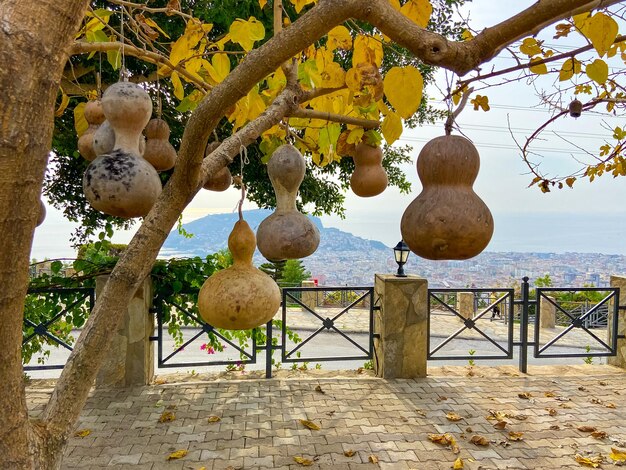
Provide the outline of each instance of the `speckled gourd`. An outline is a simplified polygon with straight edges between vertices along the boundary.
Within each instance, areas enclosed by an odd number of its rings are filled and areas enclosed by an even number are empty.
[[[480,163],[479,155],[473,144],[465,138],[460,136],[447,135],[430,140],[420,152],[416,163],[418,175],[423,185],[422,191],[404,212],[401,222],[401,231],[403,239],[412,251],[421,257],[434,260],[452,259],[459,260],[471,258],[483,251],[490,241],[494,228],[493,218],[487,206],[474,191],[472,186],[478,174]]]
[[[204,182],[203,188],[209,190],[219,192],[224,191],[230,187],[232,183],[232,175],[228,167],[226,166]],[[222,143],[218,141],[215,141],[208,144],[205,153],[205,157],[208,157]]]
[[[150,120],[146,127],[144,132],[147,139],[145,149],[143,153],[143,158],[149,162],[158,172],[169,170],[174,167],[176,161],[177,155],[176,151],[169,141],[170,131],[169,125],[163,119],[155,118]]]
[[[83,177],[83,186],[86,197],[94,209],[112,215],[125,218],[144,216],[149,212],[161,191],[161,182],[156,171],[141,155],[139,147],[143,131],[150,118],[152,110],[152,103],[148,94],[138,85],[128,82],[119,82],[108,88],[101,99],[105,116],[115,134],[115,150],[106,154],[98,156],[87,168]]]
[[[96,156],[107,154],[113,151],[115,146],[115,133],[108,120],[105,119],[95,132],[93,139],[93,146]],[[142,133],[139,140],[139,154],[143,156],[146,144],[145,138]]]
[[[245,220],[241,218],[235,225],[228,239],[228,245],[233,257],[233,265],[223,270],[218,271],[207,279],[200,290],[198,297],[198,307],[200,315],[204,321],[214,327],[232,330],[241,330],[250,329],[264,324],[271,320],[279,309],[281,298],[280,291],[275,281],[269,276],[253,266],[252,260],[256,244],[255,235]]]
[[[85,105],[84,112],[84,117],[89,125],[87,129],[78,140],[78,149],[80,154],[88,161],[93,161],[97,155],[94,149],[94,136],[101,124],[104,122],[105,118],[101,103],[98,99],[97,101],[90,101]]]
[[[267,260],[274,261],[303,258],[315,252],[320,242],[320,235],[318,229],[306,216],[299,212],[296,206],[296,198],[298,189],[304,178],[306,167],[304,159],[298,150],[293,145],[281,145],[273,154],[267,165],[267,169],[276,197],[276,207],[275,212],[262,221],[257,230],[257,244],[260,252]]]
[[[364,142],[360,142],[356,147],[353,159],[355,164],[355,169],[350,180],[351,189],[357,196],[364,197],[371,197],[382,193],[386,188],[388,184],[388,177],[382,165],[383,155],[382,149],[379,146],[373,147]]]

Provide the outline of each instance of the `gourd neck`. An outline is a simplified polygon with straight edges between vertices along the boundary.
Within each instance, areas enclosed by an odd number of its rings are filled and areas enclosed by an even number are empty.
[[[296,192],[291,192],[286,189],[276,181],[272,180],[276,198],[276,212],[286,212],[290,211],[297,210],[296,201]]]
[[[134,132],[126,132],[115,129],[115,149],[119,149],[136,156],[141,156],[141,152],[139,150],[139,144],[141,135]]]

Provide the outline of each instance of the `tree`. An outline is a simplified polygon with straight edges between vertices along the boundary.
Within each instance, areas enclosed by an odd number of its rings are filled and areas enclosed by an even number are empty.
[[[87,12],[86,26],[99,15],[88,10],[89,0],[0,0],[0,176],[2,183],[0,187],[0,270],[2,317],[0,324],[0,396],[6,397],[0,410],[0,467],[18,469],[59,468],[64,445],[81,410],[119,322],[134,291],[150,271],[161,245],[183,210],[206,179],[234,160],[241,148],[261,139],[260,147],[268,149],[287,134],[282,121],[289,116],[294,138],[320,165],[350,151],[349,145],[370,131],[369,139],[378,137],[370,130],[380,125],[388,143],[402,131],[402,118],[411,119],[421,103],[421,93],[416,93],[416,68],[389,69],[383,80],[392,80],[386,90],[377,73],[384,50],[395,47],[384,41],[381,33],[425,64],[442,67],[464,76],[515,42],[558,22],[556,31],[579,30],[592,46],[567,52],[571,64],[556,72],[567,80],[583,72],[573,57],[593,49],[599,57],[624,48],[608,7],[624,3],[616,0],[544,0],[464,41],[455,41],[424,28],[429,20],[429,4],[426,0],[318,0],[293,0],[293,21],[282,31],[281,1],[259,1],[259,7],[276,8],[274,37],[253,50],[254,40],[262,35],[252,18],[236,20],[228,38],[239,48],[241,60],[232,67],[210,63],[218,74],[211,88],[193,95],[195,109],[189,113],[180,143],[177,166],[159,198],[114,268],[40,419],[28,420],[21,366],[21,323],[28,278],[29,251],[38,214],[39,199],[51,144],[56,101],[68,56],[103,51],[114,57],[122,44],[98,39],[75,41]],[[158,64],[171,81],[175,96],[183,101],[190,96],[184,87],[199,85],[189,67],[195,53],[173,60],[171,47],[166,54],[148,40],[159,24],[150,15],[163,15],[163,24],[183,17],[189,27],[188,45],[199,25],[172,0],[161,8],[119,0],[110,0],[107,4],[138,9],[137,15],[125,19],[145,47],[124,45],[125,55]],[[347,44],[336,53],[346,60],[352,54],[353,71],[347,74],[350,93],[315,84],[317,63],[313,58],[326,43]],[[623,99],[616,76],[597,86],[597,100],[618,107]],[[622,133],[616,133],[616,144],[608,149],[609,160],[592,174],[606,172],[609,164],[620,174]],[[204,149],[215,128],[229,126],[231,135],[205,159]],[[544,71],[539,65],[551,63],[552,57],[537,58],[533,43],[527,43],[532,59],[515,70]],[[331,103],[344,93],[350,106],[333,113],[323,105],[334,92]],[[603,81],[602,64],[586,68],[586,75],[596,83]],[[349,38],[338,27],[347,22],[357,33]],[[473,98],[474,106],[486,108],[489,102],[477,95]],[[471,81],[471,77],[462,82],[457,97]],[[576,16],[592,9],[601,9],[590,16]],[[337,71],[329,54],[325,63]],[[372,35],[366,34],[365,25],[372,25]],[[397,80],[398,75],[411,77],[410,81]],[[222,53],[217,44],[212,57]],[[299,62],[297,67],[290,62],[295,56]],[[373,101],[381,92],[387,97]],[[195,44],[202,44],[203,32]]]
[[[307,271],[303,264],[301,260],[295,260],[287,260],[284,266],[280,280],[285,283],[292,284],[300,285],[303,281],[311,277],[311,273]]]
[[[259,265],[258,269],[259,269],[269,275],[273,279],[277,282],[282,279],[283,275],[283,271],[286,263],[286,259],[281,261],[273,262],[270,261]]]

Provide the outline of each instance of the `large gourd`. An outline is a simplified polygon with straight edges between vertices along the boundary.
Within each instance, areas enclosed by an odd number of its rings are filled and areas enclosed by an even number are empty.
[[[83,177],[83,186],[86,197],[94,209],[112,215],[125,218],[144,216],[149,212],[161,191],[161,182],[155,169],[141,156],[140,147],[142,132],[151,117],[152,103],[148,94],[138,85],[128,82],[119,82],[108,88],[101,99],[105,116],[115,134],[115,149],[111,152],[97,157],[87,168]]]
[[[273,318],[279,308],[281,300],[280,291],[275,281],[269,276],[253,266],[252,260],[256,245],[255,235],[247,223],[240,215],[240,220],[235,225],[228,239],[228,245],[233,257],[233,265],[210,276],[203,285],[199,293],[198,300],[199,313],[204,320],[213,327],[232,330],[241,330],[250,329],[265,324]]]
[[[297,191],[304,178],[306,167],[304,159],[298,150],[293,145],[282,145],[273,154],[267,166],[267,170],[276,196],[276,211],[260,223],[257,232],[257,244],[260,252],[267,260],[274,261],[303,258],[315,252],[320,242],[320,237],[318,229],[306,216],[299,212],[296,206]]]
[[[87,130],[82,134],[78,141],[78,149],[81,155],[88,161],[93,161],[97,155],[94,149],[94,136],[101,124],[104,122],[105,118],[101,103],[98,99],[97,101],[91,101],[86,104],[84,110],[84,117],[89,125]]]
[[[227,165],[225,166],[204,182],[203,187],[205,189],[217,192],[221,192],[226,190],[232,185],[232,175]],[[221,142],[215,141],[208,144],[205,153],[205,158],[218,148]]]
[[[147,140],[143,154],[143,158],[149,162],[158,172],[170,170],[174,167],[176,161],[177,155],[176,151],[169,141],[170,131],[169,125],[163,119],[157,118],[150,120],[144,131]]]
[[[355,169],[350,180],[350,184],[353,191],[357,196],[364,197],[371,197],[382,193],[386,188],[388,184],[388,177],[382,165],[383,155],[382,149],[379,146],[373,147],[364,142],[360,142],[356,147],[353,158],[355,165]]]
[[[412,251],[421,257],[434,260],[450,259],[463,260],[477,255],[489,244],[494,228],[493,218],[487,206],[473,190],[472,186],[478,174],[480,164],[479,155],[473,144],[465,138],[460,136],[447,135],[430,140],[420,152],[417,161],[417,173],[423,185],[423,190],[404,212],[401,223],[402,238]]]

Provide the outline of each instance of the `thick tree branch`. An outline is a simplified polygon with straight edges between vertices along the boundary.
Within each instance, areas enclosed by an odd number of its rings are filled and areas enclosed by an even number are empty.
[[[376,120],[365,119],[353,117],[310,109],[306,109],[298,108],[288,116],[293,117],[312,119],[317,119],[359,126],[368,129],[374,129],[380,127],[380,122]]]

